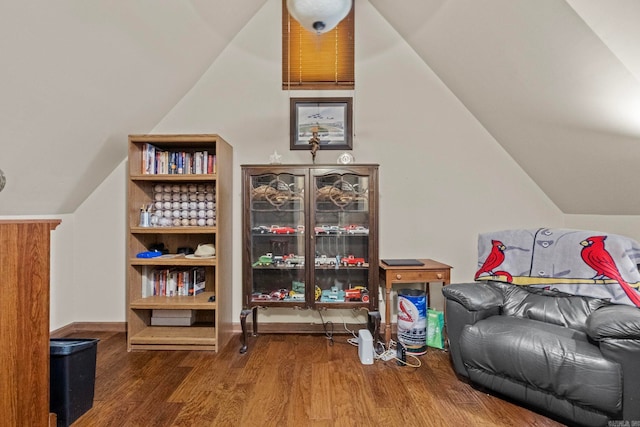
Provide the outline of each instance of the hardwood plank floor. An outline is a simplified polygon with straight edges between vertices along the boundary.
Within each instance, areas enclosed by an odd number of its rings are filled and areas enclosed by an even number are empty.
[[[448,354],[432,348],[421,358],[422,367],[400,367],[393,361],[362,365],[359,360],[357,348],[347,343],[347,335],[334,335],[334,346],[322,335],[285,335],[267,334],[251,339],[249,353],[239,354],[240,340],[235,338],[218,354],[211,352],[168,351],[127,352],[125,333],[84,332],[68,335],[77,338],[99,338],[94,403],[93,407],[74,423],[72,427],[121,426],[159,427],[164,426],[486,426],[562,426],[555,421],[478,390],[457,379],[451,367]]]

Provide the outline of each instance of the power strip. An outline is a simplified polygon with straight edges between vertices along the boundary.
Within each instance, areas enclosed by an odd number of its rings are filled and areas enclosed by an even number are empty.
[[[397,343],[396,351],[397,363],[398,366],[405,366],[407,365],[406,360],[406,348],[401,343]]]
[[[396,355],[396,351],[394,350],[385,350],[379,357],[379,359],[383,361],[387,361],[395,359]]]

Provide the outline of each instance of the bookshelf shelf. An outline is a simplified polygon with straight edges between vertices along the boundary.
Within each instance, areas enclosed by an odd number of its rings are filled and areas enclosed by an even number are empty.
[[[216,332],[216,328],[208,326],[194,325],[189,327],[150,326],[141,330],[135,335],[130,338],[133,344],[145,346],[145,349],[155,349],[155,346],[161,346],[163,350],[170,350],[176,347],[181,347],[178,349],[193,349],[192,346],[206,347],[202,350],[209,350],[217,348]]]
[[[200,260],[196,259],[187,259],[183,257],[179,258],[167,259],[150,258],[152,259],[138,258],[134,258],[130,260],[130,264],[137,266],[194,266],[213,266],[217,265],[216,260],[210,259],[204,259]]]
[[[232,148],[219,135],[129,135],[127,226],[127,310],[128,350],[220,350],[232,336],[231,310],[232,278],[231,268],[232,224]],[[200,244],[214,244],[216,258],[193,258],[178,254],[184,247],[196,251]],[[136,258],[138,253],[159,248],[164,249],[165,256],[153,258]],[[151,326],[159,324],[184,324],[187,326]],[[210,296],[215,296],[216,302],[209,302]],[[167,322],[167,318],[179,319]]]
[[[130,232],[136,234],[213,234],[217,233],[217,227],[204,227],[192,226],[170,227],[144,227],[132,226],[130,228]]]
[[[172,297],[154,296],[138,299],[130,303],[130,307],[136,309],[168,309],[166,308],[179,309],[208,310],[214,310],[218,307],[216,302],[208,302],[208,297],[215,295],[214,292],[205,292],[195,296],[176,296]]]
[[[166,174],[144,174],[140,175],[133,175],[129,178],[133,181],[153,181],[192,182],[204,182],[217,179],[217,174],[186,174],[182,175]]]

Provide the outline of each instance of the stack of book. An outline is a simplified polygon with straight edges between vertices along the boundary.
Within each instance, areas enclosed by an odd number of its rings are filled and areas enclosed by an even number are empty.
[[[151,268],[147,266],[143,267],[141,297],[158,296],[190,296],[197,295],[205,291],[205,270],[203,267],[181,268]]]
[[[194,151],[190,152],[184,151],[168,151],[162,150],[150,144],[145,143],[142,150],[142,170],[144,174],[216,174],[216,155],[207,151]]]
[[[195,322],[195,313],[193,310],[183,309],[156,309],[152,310],[151,325],[154,326],[192,326]]]

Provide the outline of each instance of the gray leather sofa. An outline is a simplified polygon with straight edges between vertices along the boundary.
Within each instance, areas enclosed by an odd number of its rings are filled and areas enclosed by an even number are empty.
[[[619,425],[640,425],[640,309],[627,305],[613,304],[604,299],[572,295],[560,292],[487,280],[483,282],[453,284],[443,288],[446,306],[446,327],[451,358],[455,372],[469,381],[569,425],[603,426],[613,419],[629,421]]]

